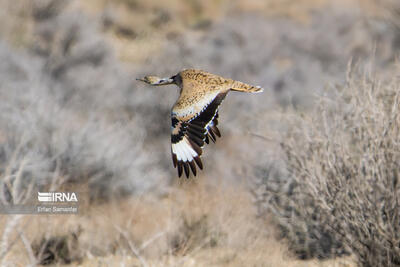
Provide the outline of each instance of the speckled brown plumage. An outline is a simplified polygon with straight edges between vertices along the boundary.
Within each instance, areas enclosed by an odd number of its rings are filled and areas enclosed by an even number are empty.
[[[171,150],[174,167],[178,167],[178,175],[182,176],[183,170],[188,178],[190,174],[190,169],[195,176],[196,174],[196,164],[201,170],[203,167],[200,157],[204,143],[209,143],[209,140],[216,141],[217,137],[221,137],[220,131],[217,127],[218,123],[218,108],[225,97],[230,90],[254,93],[264,91],[261,87],[251,85],[230,79],[224,78],[204,71],[193,69],[186,69],[169,78],[159,78],[155,76],[147,76],[142,79],[137,79],[152,85],[159,85],[176,84],[180,89],[180,95],[171,112],[172,125],[171,130]]]
[[[261,90],[261,88],[246,84],[241,82],[228,79],[204,71],[193,69],[188,69],[180,72],[179,74],[182,80],[180,96],[174,106],[172,111],[178,113],[186,114],[180,118],[183,120],[190,120],[193,115],[198,113],[204,108],[204,104],[209,98],[213,98],[219,93],[224,93],[230,90],[233,90],[247,92],[257,92]],[[189,108],[195,108],[189,113],[184,112]]]

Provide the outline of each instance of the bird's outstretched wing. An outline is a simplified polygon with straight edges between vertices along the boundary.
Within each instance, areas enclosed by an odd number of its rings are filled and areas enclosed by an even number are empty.
[[[218,121],[218,108],[225,97],[228,91],[215,94],[210,97],[210,99],[198,113],[188,113],[186,109],[174,107],[171,116],[172,123],[171,132],[171,150],[174,167],[178,167],[178,173],[179,177],[185,172],[187,178],[189,178],[190,173],[190,169],[196,177],[196,164],[201,170],[203,167],[200,157],[202,154],[202,149],[205,142],[208,143],[210,138],[214,143],[217,137],[221,136],[220,132],[217,127]]]

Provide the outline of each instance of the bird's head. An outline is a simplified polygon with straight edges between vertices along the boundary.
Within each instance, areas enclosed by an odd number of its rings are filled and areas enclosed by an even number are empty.
[[[169,78],[160,78],[156,76],[146,76],[143,78],[136,79],[136,80],[144,82],[150,85],[156,86],[163,85],[173,84],[175,83],[173,77]]]

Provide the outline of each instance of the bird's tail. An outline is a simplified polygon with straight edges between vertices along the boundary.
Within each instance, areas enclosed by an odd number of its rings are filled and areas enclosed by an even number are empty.
[[[232,83],[231,90],[243,92],[254,93],[260,93],[264,91],[264,89],[259,86],[254,86],[244,83],[237,81],[235,81]]]

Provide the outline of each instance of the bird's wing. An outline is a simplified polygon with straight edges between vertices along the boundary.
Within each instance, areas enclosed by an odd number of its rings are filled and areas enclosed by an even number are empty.
[[[196,175],[196,163],[201,170],[203,167],[200,157],[202,153],[202,149],[205,142],[208,143],[209,138],[215,142],[216,136],[221,137],[220,133],[217,127],[218,121],[218,108],[225,97],[228,91],[223,92],[211,92],[207,98],[201,98],[190,105],[184,108],[179,104],[179,100],[182,100],[182,94],[176,105],[173,107],[171,117],[172,123],[171,132],[171,150],[174,167],[178,167],[178,175],[181,176],[184,169],[187,178],[190,173],[189,167],[191,169],[194,175]],[[196,112],[196,106],[198,109],[199,105],[203,108]]]
[[[207,134],[205,140],[206,143],[209,144],[209,139],[211,139],[215,144],[216,140],[216,137],[221,137],[221,134],[217,126],[218,124],[218,109],[213,120],[208,124],[207,129]]]

